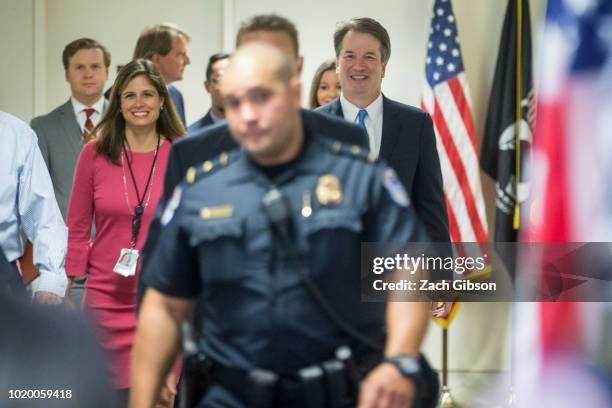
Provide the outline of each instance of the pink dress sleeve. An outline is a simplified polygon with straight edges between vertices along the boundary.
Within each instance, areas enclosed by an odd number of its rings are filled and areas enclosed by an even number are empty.
[[[94,210],[94,170],[96,158],[95,142],[90,142],[84,146],[79,157],[75,170],[71,195],[67,215],[68,237],[68,246],[65,264],[66,274],[70,277],[81,276],[87,273],[87,268],[89,253],[91,246],[91,233]]]

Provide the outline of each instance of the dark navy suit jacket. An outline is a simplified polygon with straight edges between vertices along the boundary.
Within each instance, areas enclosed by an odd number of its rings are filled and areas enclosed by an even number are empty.
[[[184,106],[184,102],[182,94],[177,88],[170,84],[167,88],[179,116],[184,126],[186,126],[185,110]]]
[[[199,131],[203,129],[204,127],[209,126],[215,123],[212,117],[211,111],[209,110],[206,115],[190,125],[189,124],[188,130],[188,134],[194,134]]]
[[[443,183],[432,120],[428,114],[416,108],[389,99],[383,96],[383,121],[381,147],[379,157],[385,160],[395,171],[412,199],[418,216],[426,227],[433,242],[450,242],[447,213],[443,188]],[[344,118],[339,98],[332,102],[317,109],[317,111],[337,116]]]

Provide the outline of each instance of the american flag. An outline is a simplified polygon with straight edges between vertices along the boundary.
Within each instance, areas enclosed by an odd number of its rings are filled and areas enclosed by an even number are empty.
[[[478,150],[472,117],[470,97],[464,70],[455,18],[450,0],[436,0],[434,4],[425,69],[426,78],[421,101],[421,108],[430,114],[433,120],[444,185],[444,192],[448,215],[451,240],[456,243],[467,242],[487,243],[488,239],[486,215],[480,179]],[[440,302],[434,312],[435,322],[447,329],[457,313],[459,302],[454,302],[450,308],[444,309]],[[457,248],[461,256],[465,255],[464,248],[459,245]]]
[[[610,172],[612,168],[612,144],[610,137],[612,95],[612,0],[588,0],[579,7],[571,0],[550,0],[547,4],[546,20],[540,47],[540,86],[533,160],[533,184],[527,229],[525,240],[536,242],[612,242],[612,216]],[[582,303],[541,303],[541,338],[543,351],[566,348],[569,343],[579,344],[585,318],[581,317]]]
[[[548,0],[546,18],[539,40],[538,102],[533,151],[531,192],[522,240],[534,242],[612,242],[612,183],[610,176],[612,169],[612,142],[610,136],[612,101],[612,0]],[[515,368],[518,394],[526,406],[612,406],[608,384],[599,384],[594,374],[610,353],[602,340],[610,331],[610,304],[594,302],[553,302],[531,303],[519,302],[516,321],[531,321],[530,328],[523,323],[517,331],[518,336]],[[521,268],[523,273],[543,272],[541,259],[534,259],[541,268]],[[533,281],[539,279],[544,287],[543,276],[532,276]],[[565,286],[562,276],[561,287]]]
[[[472,117],[470,96],[465,75],[455,17],[450,0],[436,0],[434,6],[425,66],[426,79],[421,101],[421,108],[429,113],[432,117],[434,125],[443,178],[451,238],[453,242],[487,242],[488,238],[486,215],[480,179],[478,150]]]

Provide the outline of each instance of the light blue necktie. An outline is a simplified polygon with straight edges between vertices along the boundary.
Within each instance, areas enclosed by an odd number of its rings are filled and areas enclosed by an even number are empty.
[[[366,109],[360,109],[358,112],[357,118],[358,120],[358,126],[362,128],[362,129],[366,129],[365,124],[365,118],[367,117],[368,113]]]

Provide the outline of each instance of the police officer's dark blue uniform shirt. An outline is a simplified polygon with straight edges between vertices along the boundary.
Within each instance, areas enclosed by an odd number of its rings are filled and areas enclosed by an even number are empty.
[[[306,130],[305,145],[297,160],[282,169],[271,180],[249,158],[244,150],[237,150],[202,165],[196,175],[188,173],[187,181],[177,188],[162,217],[165,226],[148,266],[145,283],[169,296],[199,298],[205,305],[200,309],[203,328],[200,344],[204,352],[218,362],[233,367],[245,369],[261,367],[287,376],[308,365],[328,359],[339,345],[352,343],[321,308],[303,283],[295,260],[273,231],[262,207],[262,197],[274,184],[290,202],[293,225],[293,241],[311,277],[339,314],[372,337],[382,339],[385,319],[385,304],[360,303],[360,243],[378,241],[406,242],[428,240],[394,171],[381,163],[371,163],[367,155],[354,148],[324,139]]]

